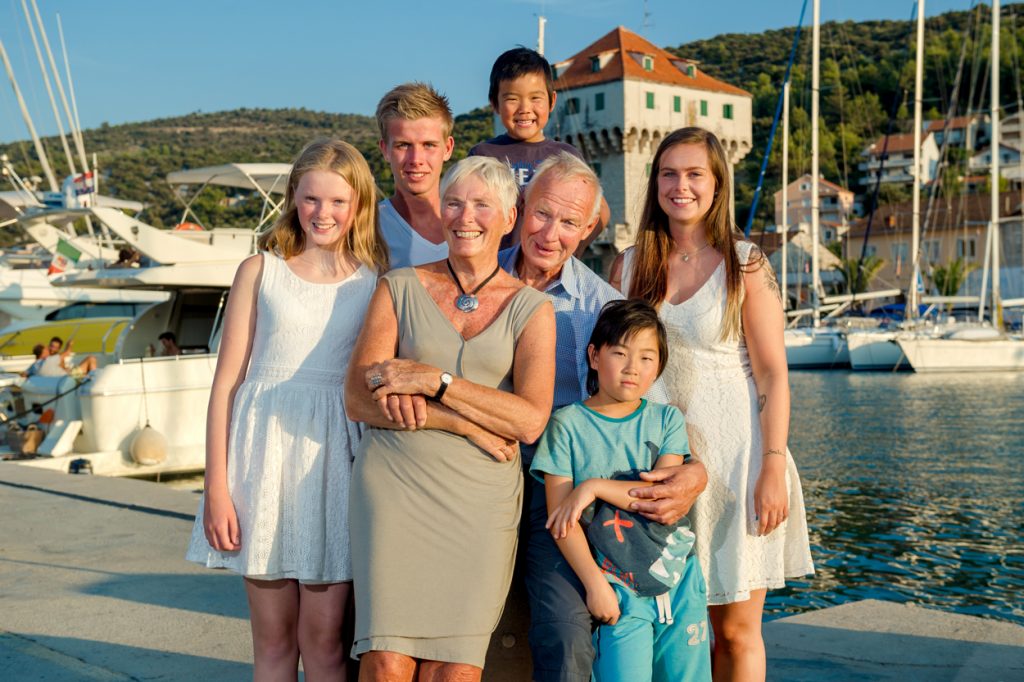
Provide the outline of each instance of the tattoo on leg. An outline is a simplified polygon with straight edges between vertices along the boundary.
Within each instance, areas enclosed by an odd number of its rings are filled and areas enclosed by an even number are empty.
[[[758,408],[759,412],[763,412],[764,406],[765,408],[767,398],[766,394],[761,394],[758,398]]]

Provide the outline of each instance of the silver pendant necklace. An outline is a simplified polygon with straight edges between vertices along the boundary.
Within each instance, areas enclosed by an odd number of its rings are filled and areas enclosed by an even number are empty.
[[[446,264],[451,276],[459,291],[460,295],[456,298],[455,303],[456,308],[462,312],[467,313],[473,313],[479,306],[479,302],[476,294],[497,275],[501,268],[500,263],[496,268],[485,280],[472,291],[467,293],[463,287],[450,263],[446,258]]]
[[[701,247],[689,254],[681,251],[679,253],[682,258],[683,262],[689,262],[690,258],[694,256],[704,249],[711,245],[709,240]]]

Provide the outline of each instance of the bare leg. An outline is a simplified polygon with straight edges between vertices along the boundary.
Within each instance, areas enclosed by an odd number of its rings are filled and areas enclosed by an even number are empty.
[[[715,644],[713,652],[713,678],[715,682],[764,682],[766,675],[766,657],[761,625],[766,589],[752,591],[750,600],[723,605],[710,606],[709,610],[715,637]]]
[[[435,661],[421,661],[420,671],[417,682],[480,682],[482,673],[482,668],[466,664],[450,663]]]
[[[86,374],[96,369],[97,367],[97,360],[95,356],[87,356],[83,361],[79,363],[78,368],[82,374]]]
[[[296,680],[299,654],[297,635],[299,611],[299,595],[298,584],[292,580],[263,581],[246,578],[245,583],[249,603],[254,655],[254,682],[278,682],[282,680]]]
[[[412,682],[415,676],[417,668],[417,660],[405,655],[393,652],[383,651],[370,651],[360,656],[359,682]]]
[[[343,647],[341,634],[348,601],[351,594],[351,582],[321,585],[299,585],[299,609],[297,633],[297,640],[306,680],[310,682],[325,680],[343,682],[347,679],[346,652]]]

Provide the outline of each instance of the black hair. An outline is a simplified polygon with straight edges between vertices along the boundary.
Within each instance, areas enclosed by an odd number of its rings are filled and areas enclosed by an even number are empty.
[[[50,339],[49,343],[58,342],[62,347],[64,342],[62,338],[57,336],[55,336]]]
[[[503,53],[497,58],[492,67],[490,74],[488,99],[496,109],[498,105],[497,99],[501,82],[514,80],[523,76],[536,73],[544,77],[550,105],[554,90],[554,81],[550,63],[539,53],[523,46],[519,46]]]
[[[654,330],[657,338],[659,357],[658,378],[665,369],[668,358],[667,332],[655,308],[645,301],[637,299],[611,301],[603,306],[588,343],[597,351],[606,346],[617,345],[646,329]],[[590,367],[588,362],[587,390],[590,395],[597,394],[599,387],[597,371]]]
[[[34,345],[32,352],[37,359],[40,358],[45,347],[42,343]]]
[[[165,331],[158,336],[158,340],[169,340],[176,345],[177,343],[176,335],[170,331]]]

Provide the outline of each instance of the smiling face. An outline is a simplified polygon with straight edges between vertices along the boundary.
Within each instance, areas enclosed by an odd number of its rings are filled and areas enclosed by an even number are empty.
[[[444,162],[450,158],[454,147],[454,138],[445,134],[445,123],[440,117],[427,117],[412,120],[394,117],[388,124],[388,138],[379,142],[381,151],[391,168],[394,179],[396,193],[400,192],[409,196],[429,196],[437,193]]]
[[[591,184],[580,178],[560,178],[545,174],[533,181],[537,184],[530,189],[521,227],[523,261],[528,268],[554,276],[577,249],[582,239],[589,235],[596,225],[596,219],[591,220],[596,190]]]
[[[605,345],[596,350],[592,343],[587,349],[591,369],[596,370],[598,377],[598,397],[604,400],[626,403],[639,400],[650,388],[658,376],[660,368],[659,341],[656,331],[651,328],[642,328],[632,335],[613,344]]]
[[[710,167],[707,150],[704,145],[684,143],[675,145],[664,152],[661,157],[657,173],[657,186],[658,204],[668,218],[670,224],[685,225],[695,225],[703,222],[711,207],[714,200],[717,183]]]
[[[540,73],[529,73],[510,80],[503,80],[499,85],[495,110],[511,138],[525,142],[539,142],[544,139],[543,130],[547,123],[555,103],[555,94],[551,93],[549,98],[546,78]]]
[[[511,230],[515,221],[515,210],[505,215],[500,200],[492,189],[478,175],[467,175],[448,188],[442,200],[441,213],[445,237],[449,247],[449,256],[453,258],[469,258],[480,255],[496,256],[502,236]]]
[[[357,208],[357,199],[356,192],[342,176],[335,172],[322,170],[312,170],[305,173],[300,179],[295,192],[295,204],[298,221],[305,236],[307,249],[313,247],[328,247],[336,244],[350,230]]]

